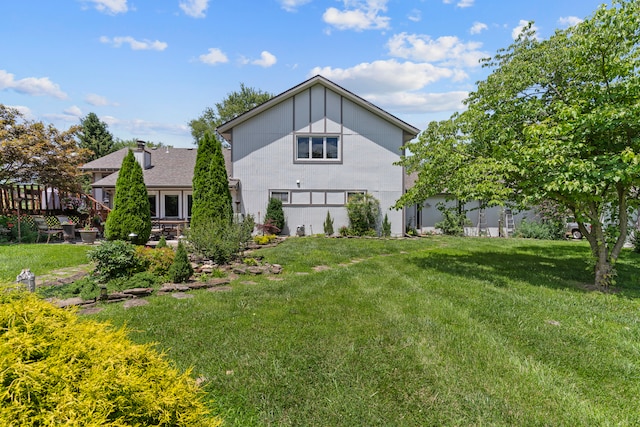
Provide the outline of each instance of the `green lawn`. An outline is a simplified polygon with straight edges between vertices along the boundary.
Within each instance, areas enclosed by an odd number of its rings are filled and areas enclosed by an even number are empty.
[[[17,276],[23,268],[28,268],[37,276],[47,273],[56,269],[80,265],[89,263],[85,253],[92,248],[91,246],[83,245],[59,244],[2,244],[0,247],[0,284],[15,282]]]
[[[272,281],[265,277],[244,277],[232,283],[232,292],[196,291],[193,299],[177,300],[168,296],[151,296],[149,306],[125,309],[118,304],[89,317],[127,325],[135,342],[155,342],[182,370],[192,366],[194,376],[206,378],[206,390],[216,411],[232,426],[366,426],[489,425],[632,425],[640,423],[640,256],[629,251],[622,255],[616,292],[607,294],[586,290],[592,279],[587,269],[588,246],[583,242],[546,242],[519,240],[432,237],[412,240],[292,238],[277,247],[258,252],[268,261],[284,265],[283,281]]]

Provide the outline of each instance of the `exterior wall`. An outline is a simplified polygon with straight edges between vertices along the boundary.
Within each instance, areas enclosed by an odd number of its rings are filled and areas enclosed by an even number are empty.
[[[282,233],[294,235],[298,226],[304,226],[307,234],[322,233],[327,211],[331,212],[336,232],[342,225],[349,225],[344,203],[348,192],[363,191],[371,194],[380,201],[382,216],[387,213],[392,226],[392,234],[399,235],[403,232],[403,211],[389,210],[402,193],[403,169],[392,164],[399,159],[403,131],[321,85],[316,85],[278,104],[254,118],[240,124],[233,129],[232,157],[234,177],[240,179],[240,212],[253,215],[258,223],[263,221],[268,200],[272,191],[289,192],[289,200],[283,204],[287,227]],[[296,138],[298,134],[330,134],[339,136],[339,161],[297,161],[296,156]]]
[[[444,218],[441,213],[437,208],[439,203],[443,203],[446,207],[451,208],[456,207],[457,202],[453,200],[447,201],[445,196],[435,196],[428,199],[422,206],[419,211],[415,206],[407,210],[407,222],[408,226],[414,227],[420,232],[424,233],[439,232],[434,225]],[[500,229],[504,220],[503,218],[504,208],[496,206],[485,209],[485,218],[488,230],[489,237],[498,237],[505,232],[503,227],[502,233]],[[471,225],[465,228],[465,235],[470,236],[478,236],[479,222],[479,212],[480,203],[476,201],[465,204],[466,216]],[[516,228],[524,218],[531,220],[535,219],[535,212],[531,211],[517,211],[513,210],[513,217]]]

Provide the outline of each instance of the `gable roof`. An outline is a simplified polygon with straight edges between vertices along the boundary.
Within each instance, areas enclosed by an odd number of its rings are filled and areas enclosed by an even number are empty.
[[[151,156],[151,166],[143,171],[144,181],[147,187],[191,188],[192,184],[193,173],[197,152],[195,148],[161,148],[157,149],[145,149]],[[110,175],[92,184],[95,187],[114,187],[118,176],[117,172],[120,168],[123,160],[130,148],[124,148],[115,152],[90,162],[82,166],[81,170],[88,172],[111,172]]]
[[[272,107],[300,93],[317,84],[321,85],[328,88],[351,101],[362,108],[391,123],[403,130],[403,142],[407,142],[415,137],[420,131],[420,130],[387,112],[366,100],[345,89],[322,76],[317,75],[259,105],[235,118],[220,125],[217,129],[218,133],[228,142],[232,143],[232,134],[231,130],[236,126],[258,115]]]
[[[170,148],[162,148],[144,149],[151,157],[151,167],[143,170],[143,176],[146,186],[150,188],[191,188],[197,153],[197,148]],[[129,149],[136,150],[127,147],[87,163],[79,168],[86,172],[105,172],[111,174],[92,184],[93,187],[115,187],[119,169]],[[237,186],[237,180],[232,179],[231,168],[231,154],[230,149],[222,147],[225,165],[230,187]]]

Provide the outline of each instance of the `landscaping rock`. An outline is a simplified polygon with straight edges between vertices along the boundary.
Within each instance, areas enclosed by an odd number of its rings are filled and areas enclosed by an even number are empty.
[[[86,301],[79,297],[72,297],[74,298],[70,298],[56,301],[54,303],[57,307],[62,308],[73,306],[83,305]]]
[[[134,288],[130,289],[124,290],[121,292],[124,294],[132,295],[138,297],[142,297],[151,295],[153,292],[153,288]]]
[[[269,268],[269,272],[273,274],[281,274],[283,269],[281,265],[277,264],[271,264]]]
[[[161,293],[183,292],[189,291],[190,287],[184,284],[170,283],[165,283],[167,284],[163,284],[159,291]]]
[[[79,314],[82,315],[87,315],[96,314],[104,310],[103,309],[102,307],[89,307],[79,311]]]

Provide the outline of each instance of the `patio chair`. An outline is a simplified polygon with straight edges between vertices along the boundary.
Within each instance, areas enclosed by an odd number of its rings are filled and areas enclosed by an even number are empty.
[[[62,236],[63,230],[59,228],[51,228],[44,217],[33,217],[34,222],[37,228],[38,234],[36,242],[39,242],[40,236],[43,235],[47,235],[47,242],[48,244],[52,235],[58,235]]]

